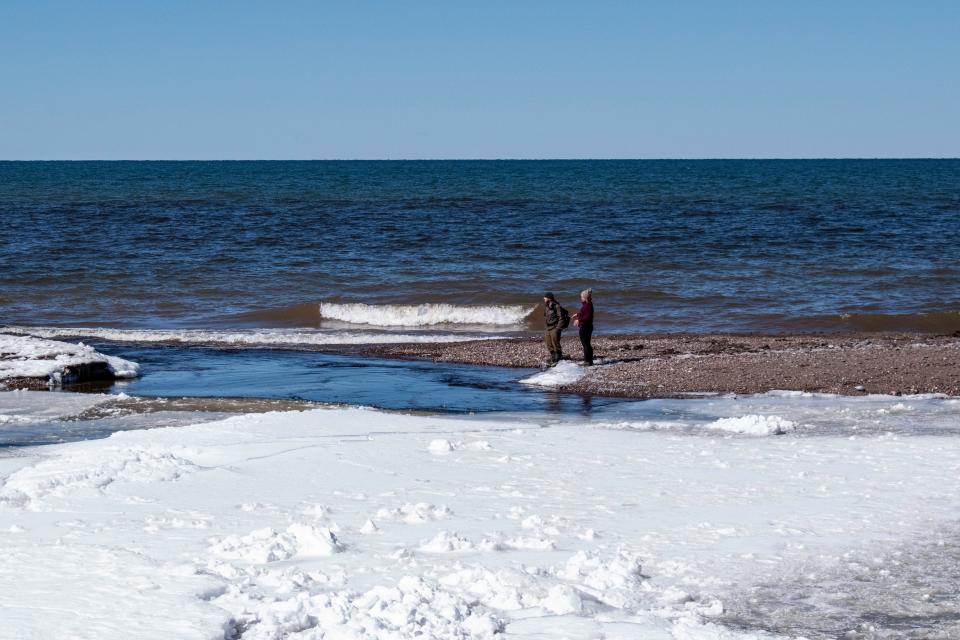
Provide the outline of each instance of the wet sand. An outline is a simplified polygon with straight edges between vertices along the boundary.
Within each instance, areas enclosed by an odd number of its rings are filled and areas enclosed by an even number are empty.
[[[779,390],[832,393],[841,395],[941,393],[960,397],[960,335],[940,336],[925,334],[849,334],[644,334],[601,336],[593,338],[596,366],[576,383],[561,387],[562,391],[637,398],[675,397],[704,392],[745,394]],[[369,354],[381,357],[430,359],[439,362],[520,367],[541,367],[546,354],[542,339],[518,338],[509,340],[379,345],[363,350]],[[566,358],[576,361],[582,358],[582,350],[575,334],[562,340]]]

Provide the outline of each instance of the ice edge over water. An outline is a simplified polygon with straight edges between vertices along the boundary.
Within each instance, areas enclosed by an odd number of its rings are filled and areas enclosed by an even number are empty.
[[[561,361],[553,367],[535,374],[519,381],[523,384],[554,388],[572,384],[579,380],[588,372],[585,368],[573,362],[567,361]]]
[[[444,304],[394,305],[371,305],[359,303],[320,303],[320,314],[323,318],[355,324],[362,324],[374,326],[430,326],[444,324],[488,325],[505,326],[520,326],[536,308],[519,305],[467,306]]]
[[[69,368],[87,364],[104,363],[115,378],[133,378],[139,376],[139,364],[118,357],[105,355],[82,343],[77,344],[43,339],[31,336],[0,334],[0,380],[11,378],[47,378],[51,385],[59,384]]]

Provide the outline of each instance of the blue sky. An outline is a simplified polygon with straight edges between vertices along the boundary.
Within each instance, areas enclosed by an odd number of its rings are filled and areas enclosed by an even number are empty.
[[[793,157],[960,157],[960,1],[796,1],[447,2],[218,2],[188,1],[58,2],[2,0],[0,12],[0,159],[605,158]]]

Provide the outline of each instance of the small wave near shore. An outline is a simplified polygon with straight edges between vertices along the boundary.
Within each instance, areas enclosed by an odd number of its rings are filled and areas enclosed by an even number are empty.
[[[320,318],[354,324],[359,324],[384,327],[420,327],[442,325],[486,325],[500,327],[522,327],[535,310],[536,306],[508,305],[474,306],[433,303],[410,305],[389,304],[375,305],[359,303],[335,303],[321,302],[320,307]]]

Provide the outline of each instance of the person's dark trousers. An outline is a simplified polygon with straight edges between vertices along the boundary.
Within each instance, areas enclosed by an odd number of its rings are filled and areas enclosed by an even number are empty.
[[[550,353],[550,363],[557,363],[562,357],[562,351],[560,339],[561,337],[561,332],[559,328],[556,327],[545,330],[545,341],[547,348]]]
[[[579,337],[583,347],[584,361],[586,365],[593,365],[593,350],[591,342],[593,329],[592,323],[579,326]]]

